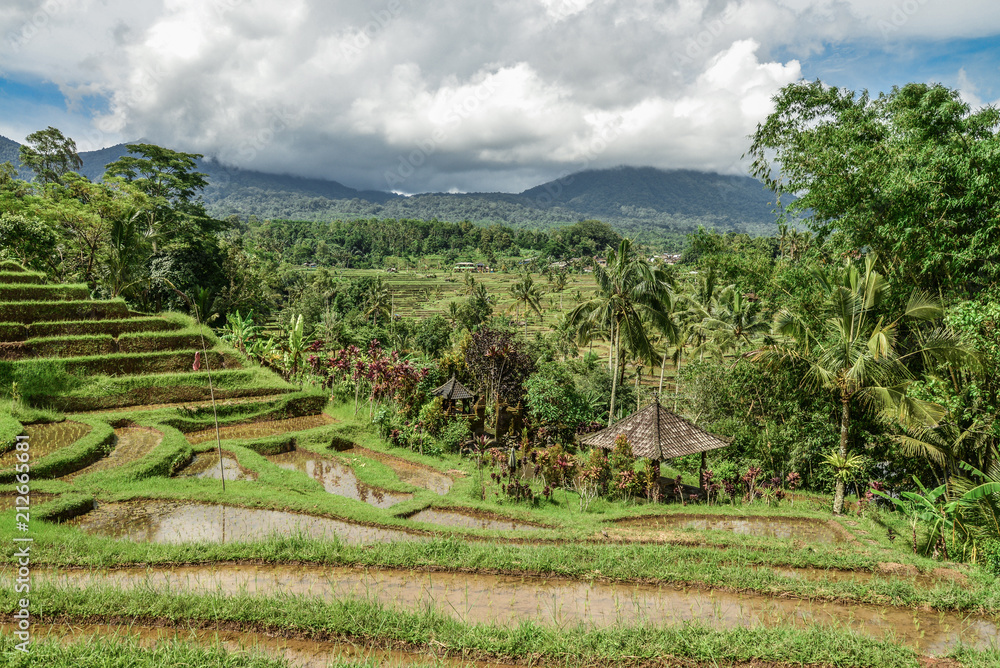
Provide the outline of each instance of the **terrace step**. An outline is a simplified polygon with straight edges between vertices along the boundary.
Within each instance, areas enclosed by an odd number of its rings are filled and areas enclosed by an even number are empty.
[[[45,280],[45,275],[39,272],[18,271],[0,271],[0,284],[44,284]]]
[[[126,319],[98,320],[43,321],[32,324],[26,324],[19,322],[0,322],[0,341],[23,341],[28,339],[94,335],[106,334],[116,338],[126,334],[149,332],[166,332],[182,329],[184,325],[159,317],[143,316]]]
[[[173,351],[133,354],[116,354],[59,358],[63,368],[67,373],[74,374],[120,376],[192,371],[196,353],[200,353],[201,368],[224,369],[239,369],[243,367],[242,361],[235,355],[209,350],[207,356],[199,350],[192,349],[184,351]],[[17,360],[16,365],[30,365],[44,358]]]
[[[90,291],[87,285],[83,284],[57,285],[33,284],[0,284],[0,302],[47,301],[63,301],[88,300],[90,296]]]
[[[89,300],[65,301],[36,301],[0,302],[0,322],[18,322],[24,324],[31,324],[44,321],[127,319],[129,312],[123,299],[103,301]]]

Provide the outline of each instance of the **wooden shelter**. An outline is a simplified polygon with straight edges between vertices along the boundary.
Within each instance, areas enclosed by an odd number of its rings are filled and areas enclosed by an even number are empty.
[[[662,407],[657,400],[641,410],[599,432],[587,436],[580,440],[582,444],[612,450],[618,436],[623,435],[627,438],[636,457],[652,459],[658,468],[659,461],[701,452],[701,470],[705,469],[705,452],[730,445],[728,441],[704,431],[685,419]],[[699,487],[703,476],[699,475]]]
[[[433,390],[431,394],[442,398],[444,405],[443,407],[447,414],[454,414],[458,412],[455,408],[455,401],[462,401],[462,406],[461,413],[469,413],[469,407],[467,402],[475,399],[475,395],[471,392],[458,381],[454,375],[450,380],[443,385]]]

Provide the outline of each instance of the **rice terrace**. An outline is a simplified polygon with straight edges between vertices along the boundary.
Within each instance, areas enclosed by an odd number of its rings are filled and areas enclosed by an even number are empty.
[[[442,183],[419,171],[458,144],[460,127],[424,153],[401,153],[391,190],[355,190],[326,179],[255,172],[147,142],[84,152],[53,126],[1,147],[0,246],[0,665],[16,668],[473,666],[986,668],[1000,665],[1000,196],[1000,113],[942,85],[912,83],[875,97],[804,80],[745,94],[771,105],[755,118],[741,175],[634,167],[592,168],[519,192],[403,192]],[[729,56],[710,59],[699,84],[737,86],[785,71],[759,62],[744,42]],[[609,3],[545,3],[548,19],[570,26]],[[602,142],[646,145],[627,134],[649,110],[621,117]],[[365,110],[365,143],[378,134],[379,103],[359,95],[350,108]],[[475,154],[506,164],[522,154],[500,139]],[[501,88],[515,98],[529,65],[519,63]],[[291,18],[284,12],[246,25],[262,34]],[[723,73],[741,53],[760,68]],[[555,92],[546,133],[561,133]],[[276,142],[299,121],[283,120],[267,136]],[[303,156],[330,130],[297,140]],[[540,119],[532,117],[518,133],[526,143]],[[471,90],[500,86],[487,71]],[[394,75],[421,81],[415,63]],[[521,181],[547,171],[510,168]],[[715,112],[690,102],[707,126]],[[586,123],[616,120],[597,109]],[[479,142],[487,127],[461,128]],[[529,106],[500,113],[513,123]]]

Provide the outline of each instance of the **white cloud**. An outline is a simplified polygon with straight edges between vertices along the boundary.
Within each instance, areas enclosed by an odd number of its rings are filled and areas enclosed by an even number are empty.
[[[770,109],[770,97],[782,86],[803,76],[800,60],[855,39],[882,46],[910,39],[983,36],[1000,30],[1000,5],[971,1],[967,12],[926,0],[459,0],[446,3],[388,0],[360,3],[343,0],[13,0],[0,9],[1,61],[8,72],[58,84],[71,102],[85,95],[106,95],[110,109],[79,142],[83,148],[141,136],[182,149],[212,154],[245,167],[333,178],[357,187],[405,190],[517,190],[570,169],[626,164],[736,171],[749,134]]]

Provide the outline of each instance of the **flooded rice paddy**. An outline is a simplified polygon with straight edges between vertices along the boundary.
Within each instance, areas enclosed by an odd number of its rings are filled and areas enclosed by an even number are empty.
[[[141,542],[168,543],[195,542],[212,542],[217,543],[258,541],[271,536],[301,536],[317,539],[336,539],[352,544],[409,540],[426,540],[423,536],[395,529],[370,527],[334,519],[280,511],[171,501],[146,500],[137,502],[100,504],[96,510],[68,522],[87,533]]]
[[[257,479],[256,473],[242,467],[234,455],[224,451],[220,461],[220,457],[218,451],[209,451],[196,454],[190,463],[175,475],[179,478],[201,478],[222,479],[223,475],[226,481],[252,481]]]
[[[629,530],[641,533],[647,532],[687,530],[707,531],[726,531],[740,535],[786,539],[793,539],[816,543],[839,543],[845,540],[845,536],[828,522],[806,518],[778,517],[741,517],[706,515],[698,516],[677,514],[677,515],[643,517],[618,521],[612,525],[616,530]]]
[[[63,480],[71,480],[78,476],[119,467],[143,458],[162,442],[163,432],[147,427],[124,427],[115,429],[116,445],[109,455],[86,467],[64,477]]]
[[[58,450],[71,445],[91,431],[91,426],[79,422],[65,421],[64,422],[29,425],[24,426],[24,434],[28,436],[31,461],[38,462],[41,458]],[[12,450],[0,456],[0,469],[11,468],[17,463],[17,450]]]
[[[96,644],[109,637],[134,641],[146,648],[163,643],[181,642],[211,647],[220,645],[233,653],[259,652],[285,660],[297,668],[326,668],[334,662],[355,662],[360,664],[388,668],[402,668],[408,666],[444,666],[450,668],[472,668],[486,665],[503,668],[506,664],[474,662],[457,658],[441,658],[433,654],[421,654],[372,648],[346,642],[278,638],[261,633],[246,631],[170,628],[131,625],[51,624],[35,623],[32,627],[33,639],[57,639],[64,643],[90,641]],[[13,625],[0,623],[0,633],[13,633]]]
[[[818,624],[846,628],[874,637],[888,637],[928,654],[941,655],[963,642],[980,649],[997,645],[1000,632],[997,619],[984,616],[884,606],[777,598],[751,593],[737,593],[681,587],[458,573],[359,569],[302,565],[220,565],[212,567],[129,569],[99,572],[73,571],[36,573],[36,580],[54,581],[71,586],[106,584],[120,588],[149,587],[192,592],[259,595],[298,594],[331,601],[348,597],[366,599],[403,609],[422,609],[429,607],[469,623],[517,624],[524,620],[561,627],[579,624],[595,627],[645,623],[667,625],[697,622],[718,628],[790,625],[801,627]]]
[[[344,463],[315,453],[303,450],[294,450],[288,452],[268,456],[267,459],[284,469],[299,471],[318,481],[329,493],[361,501],[380,508],[387,508],[412,498],[412,494],[385,490],[367,485],[358,480],[352,468]],[[356,461],[356,465],[365,465]]]
[[[440,495],[445,495],[449,492],[454,481],[451,477],[429,466],[420,464],[395,456],[375,451],[356,445],[348,449],[340,451],[341,455],[357,460],[357,458],[365,458],[379,461],[395,471],[400,480],[415,486],[428,489]]]
[[[231,439],[246,439],[261,438],[286,433],[306,430],[328,425],[336,422],[333,418],[325,414],[315,415],[284,419],[234,425],[219,428],[219,436],[222,440]],[[216,429],[213,428],[186,433],[186,438],[192,445],[216,439]]]
[[[523,522],[509,518],[501,518],[479,514],[470,509],[452,509],[428,508],[410,515],[409,520],[453,527],[507,531],[518,530],[534,530],[544,528],[538,525]]]
[[[34,508],[45,503],[52,500],[56,495],[48,493],[33,492],[28,495],[29,509]],[[10,510],[19,505],[23,506],[23,500],[21,504],[17,504],[18,494],[0,494],[0,511]]]

